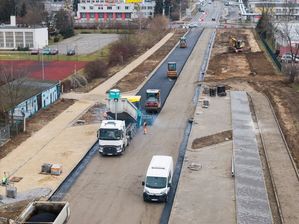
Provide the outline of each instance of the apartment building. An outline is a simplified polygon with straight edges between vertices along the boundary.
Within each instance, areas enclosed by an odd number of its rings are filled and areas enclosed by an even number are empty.
[[[77,22],[95,22],[116,21],[120,21],[131,20],[142,17],[147,18],[154,16],[155,0],[80,0],[78,4],[77,16],[75,18]]]

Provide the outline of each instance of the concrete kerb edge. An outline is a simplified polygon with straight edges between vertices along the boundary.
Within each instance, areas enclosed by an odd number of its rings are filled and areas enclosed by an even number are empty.
[[[278,195],[276,186],[272,173],[272,169],[269,162],[269,158],[264,142],[264,138],[259,125],[260,122],[257,116],[255,115],[257,121],[257,125],[261,139],[261,141],[264,153],[270,175],[270,178],[271,180],[274,193],[276,202],[280,217],[280,219],[282,223],[283,224],[285,223],[284,220],[282,211]],[[252,103],[252,104],[254,111],[254,115],[256,110],[254,103]],[[248,93],[248,95],[251,99],[252,102],[252,97],[250,93]],[[273,216],[272,218],[272,223],[273,221]]]
[[[125,94],[136,94],[145,84],[153,75],[157,70],[166,60],[173,51],[175,50],[179,43],[179,40],[176,44],[171,50],[161,61],[155,68],[147,77],[136,89],[131,91],[125,92]],[[184,35],[184,36],[188,34],[190,31],[189,29]],[[170,37],[171,38],[174,34]]]

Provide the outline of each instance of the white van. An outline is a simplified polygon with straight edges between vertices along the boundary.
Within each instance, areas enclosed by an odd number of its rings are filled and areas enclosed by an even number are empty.
[[[168,198],[168,194],[170,190],[172,182],[173,172],[173,160],[171,156],[157,155],[153,156],[148,168],[146,175],[145,181],[141,182],[144,187],[143,193],[143,197],[144,201],[162,201],[167,202]]]

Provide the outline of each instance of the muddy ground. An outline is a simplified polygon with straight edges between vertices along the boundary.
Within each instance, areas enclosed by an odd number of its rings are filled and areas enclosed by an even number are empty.
[[[31,118],[29,118],[26,122],[26,132],[21,133],[16,136],[12,137],[10,141],[4,145],[0,147],[0,159],[4,158],[5,156],[28,138],[47,124],[57,116],[64,111],[71,105],[74,103],[74,100],[66,99],[61,99],[47,108],[40,111]]]
[[[250,85],[257,90],[265,93],[271,101],[286,139],[298,168],[299,166],[299,146],[298,142],[299,126],[299,92],[294,89],[286,80],[285,76],[281,74],[259,46],[256,40],[254,30],[246,29],[219,29],[217,33],[215,42],[205,81],[209,84],[212,85],[219,83],[225,84],[229,87],[238,89],[242,86]],[[245,48],[243,52],[234,53],[230,51],[230,37],[232,36],[239,38],[245,41]]]

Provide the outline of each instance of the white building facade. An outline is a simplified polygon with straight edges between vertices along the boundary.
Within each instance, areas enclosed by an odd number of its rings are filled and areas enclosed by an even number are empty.
[[[94,22],[117,21],[122,21],[135,19],[140,17],[147,18],[154,16],[155,0],[143,0],[139,3],[129,3],[130,0],[80,0],[78,4],[78,8],[76,20],[78,22]]]
[[[30,49],[35,49],[42,48],[48,45],[48,28],[46,27],[18,27],[16,24],[16,17],[11,15],[10,20],[10,24],[8,25],[4,25],[0,26],[0,49],[9,50],[28,47]]]

